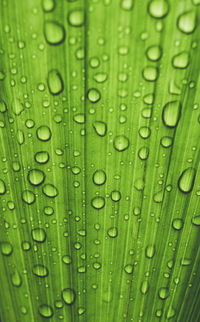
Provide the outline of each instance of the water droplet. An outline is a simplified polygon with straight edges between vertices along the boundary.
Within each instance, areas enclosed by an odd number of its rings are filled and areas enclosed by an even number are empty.
[[[184,69],[188,67],[190,58],[189,59],[189,55],[186,51],[182,52],[176,55],[172,58],[172,64],[174,68],[180,69]]]
[[[35,155],[35,157],[34,157],[36,162],[40,164],[44,164],[48,162],[49,160],[49,153],[46,151],[39,151],[41,152],[37,152]]]
[[[93,175],[93,180],[94,184],[98,185],[102,185],[105,184],[106,180],[106,175],[104,171],[102,170],[97,170]]]
[[[155,100],[154,94],[150,93],[150,94],[145,95],[143,99],[144,103],[150,105],[152,105],[154,102],[154,98]]]
[[[60,73],[56,69],[52,69],[48,74],[48,78],[47,81],[49,90],[52,95],[57,95],[61,93],[64,89],[64,84]]]
[[[85,122],[85,114],[84,113],[80,113],[75,115],[74,115],[73,119],[76,123],[80,124],[84,124]]]
[[[0,70],[0,81],[3,81],[4,80],[6,76],[4,72]]]
[[[167,287],[163,287],[159,289],[158,294],[160,299],[164,300],[168,297],[169,293],[169,289]]]
[[[108,76],[107,75],[106,73],[98,73],[93,76],[95,77],[93,77],[96,82],[101,83],[105,82],[106,81]]]
[[[36,132],[37,136],[37,138],[41,141],[49,141],[51,138],[51,131],[49,127],[47,126],[40,126],[37,130]]]
[[[114,238],[118,236],[118,229],[116,227],[112,227],[108,229],[107,233],[109,237]]]
[[[63,26],[60,23],[52,21],[46,21],[44,25],[44,33],[46,41],[51,45],[58,45],[62,43],[64,41],[65,37],[65,30]]]
[[[124,269],[127,274],[132,274],[134,269],[133,265],[129,264],[125,265]]]
[[[106,123],[100,121],[96,121],[93,123],[93,127],[95,131],[98,135],[102,137],[106,135],[107,131],[107,127]]]
[[[173,138],[166,136],[164,137],[162,137],[160,142],[162,146],[162,147],[167,148],[171,147],[173,143]]]
[[[144,139],[148,139],[150,137],[151,133],[151,132],[150,128],[145,126],[146,127],[142,127],[139,129],[139,133],[140,137]]]
[[[13,112],[16,116],[19,116],[24,110],[24,106],[21,101],[17,98],[15,98],[12,104],[12,108]]]
[[[186,193],[190,193],[192,191],[194,184],[196,174],[196,170],[194,168],[190,167],[184,170],[179,178],[178,182],[178,186],[181,192]]]
[[[32,191],[28,190],[24,190],[22,193],[22,200],[29,205],[33,204],[34,203],[36,199],[35,195]]]
[[[197,24],[195,11],[188,11],[186,12],[185,12],[178,17],[177,23],[178,29],[182,32],[186,34],[189,34],[193,33],[196,27],[196,23]]]
[[[149,289],[149,284],[147,280],[146,280],[142,282],[141,285],[140,290],[143,295],[147,294],[147,293]]]
[[[200,216],[196,216],[194,217],[193,217],[191,221],[193,225],[198,226],[200,226]]]
[[[96,103],[101,99],[101,95],[99,91],[100,90],[98,90],[94,88],[93,88],[89,90],[88,93],[88,98],[91,103]]]
[[[116,202],[120,201],[121,197],[121,195],[120,191],[115,191],[117,190],[111,192],[111,200],[115,202]]]
[[[168,320],[173,318],[174,316],[175,318],[176,313],[175,309],[171,306],[170,306],[167,311],[166,313],[166,317]]]
[[[62,258],[63,263],[66,264],[71,264],[72,260],[70,256],[68,255],[64,255]]]
[[[50,12],[54,10],[55,6],[55,0],[43,0],[42,3],[43,10],[46,12]]]
[[[5,256],[8,256],[12,254],[13,250],[13,248],[10,242],[1,242],[0,244],[1,254]]]
[[[120,5],[122,9],[127,11],[132,10],[133,6],[133,0],[121,0],[121,4]]]
[[[7,111],[7,107],[6,103],[2,100],[0,100],[0,112],[3,113]]]
[[[153,197],[154,202],[159,203],[161,203],[163,199],[163,192],[162,191],[158,191],[160,192],[155,193]]]
[[[16,270],[12,273],[11,277],[11,281],[13,286],[18,287],[20,287],[22,284],[22,280],[20,275],[18,271]]]
[[[147,81],[148,81],[152,82],[157,80],[158,76],[158,69],[156,67],[148,66],[144,68],[143,71],[143,78]]]
[[[4,195],[6,192],[6,186],[3,180],[1,178],[0,181],[0,195]]]
[[[161,58],[162,54],[162,50],[160,46],[154,45],[150,47],[149,47],[146,52],[146,54],[147,58],[151,61],[157,61]]]
[[[174,219],[172,223],[172,227],[176,230],[181,230],[183,227],[184,223],[182,219],[178,218]]]
[[[138,151],[138,155],[141,160],[147,160],[149,155],[149,148],[147,147],[143,147],[139,149],[141,150]]]
[[[29,183],[35,186],[37,186],[43,183],[45,179],[45,175],[43,171],[37,169],[33,169],[29,171],[28,175],[28,179]]]
[[[96,197],[92,199],[91,204],[93,207],[94,208],[99,210],[103,208],[105,205],[105,200],[104,198],[99,196],[100,197]]]
[[[22,145],[24,143],[25,139],[24,134],[22,130],[18,130],[16,136],[17,138],[17,142],[20,144],[18,145]]]
[[[153,245],[148,245],[145,250],[145,254],[147,258],[153,258],[153,257],[155,254],[155,246]]]
[[[52,207],[48,206],[46,207],[44,207],[44,214],[48,216],[49,216],[53,215],[54,211],[54,209]]]
[[[114,148],[119,152],[126,151],[124,150],[128,149],[129,145],[129,140],[126,136],[122,135],[118,135],[120,136],[116,136],[113,143]]]
[[[69,12],[68,17],[68,21],[71,26],[76,27],[80,27],[84,25],[85,21],[85,14],[83,10],[81,9],[74,9],[73,11]]]
[[[167,15],[169,10],[169,6],[167,2],[164,0],[152,0],[149,5],[148,10],[149,8],[149,14],[154,18],[158,19],[163,18]]]
[[[183,266],[187,266],[191,265],[192,261],[190,258],[182,258],[181,261],[180,265],[181,264]]]
[[[70,288],[67,288],[63,290],[62,293],[62,297],[64,301],[67,305],[72,305],[75,301],[76,295],[74,290]]]
[[[37,242],[40,243],[41,243],[45,242],[46,238],[46,234],[43,228],[34,228],[36,229],[32,229],[31,233],[32,235],[32,239]]]
[[[44,304],[40,305],[38,310],[40,315],[44,318],[51,318],[53,315],[54,314],[53,311],[52,307],[48,305]]]
[[[47,184],[43,186],[42,191],[46,196],[50,198],[54,198],[58,195],[58,191],[56,187],[54,185],[50,184]]]
[[[39,265],[34,265],[32,269],[32,272],[35,276],[40,277],[47,277],[48,275],[48,271],[47,267],[46,267],[43,265],[37,264]]]
[[[181,115],[181,103],[178,101],[171,101],[166,104],[163,109],[162,116],[163,122],[165,126],[172,128],[176,127],[180,119]]]

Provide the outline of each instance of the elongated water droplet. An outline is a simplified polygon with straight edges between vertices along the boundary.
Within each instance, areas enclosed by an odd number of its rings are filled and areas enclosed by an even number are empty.
[[[48,74],[48,78],[47,81],[49,90],[52,95],[57,95],[61,93],[64,89],[64,84],[60,73],[56,69],[52,69]]]
[[[148,291],[149,289],[149,284],[147,280],[146,280],[142,282],[141,285],[140,289],[141,293],[145,295]]]
[[[0,99],[0,111],[1,113],[5,113],[7,110],[7,106],[5,102],[4,101]]]
[[[62,43],[64,41],[65,37],[65,30],[63,26],[59,23],[54,21],[46,21],[44,25],[44,33],[46,41],[51,45],[58,45]]]
[[[32,239],[37,242],[40,243],[41,243],[45,242],[46,238],[46,234],[43,228],[34,228],[36,229],[32,229],[31,233],[32,235]]]
[[[153,257],[155,254],[155,246],[153,245],[148,245],[145,250],[145,254],[147,258],[153,258]]]
[[[102,170],[97,170],[93,175],[93,180],[94,184],[98,185],[102,185],[105,184],[106,180],[106,175],[104,171]]]
[[[29,205],[33,204],[34,203],[36,199],[35,195],[32,191],[28,190],[24,190],[22,193],[22,200]]]
[[[163,109],[162,116],[163,122],[165,126],[172,128],[176,127],[180,119],[181,115],[181,103],[178,101],[171,101],[166,104]]]
[[[188,11],[186,12],[185,12],[178,17],[177,25],[179,30],[184,33],[187,34],[189,34],[193,33],[196,27],[196,23],[197,24],[195,11]]]
[[[11,281],[13,286],[18,287],[20,287],[22,284],[22,280],[20,275],[18,271],[16,270],[12,273],[11,277]]]
[[[65,288],[62,292],[62,297],[64,301],[67,305],[72,305],[75,301],[76,295],[74,290],[70,288]]]
[[[39,265],[34,265],[32,269],[33,274],[38,277],[47,277],[48,275],[48,271],[47,267],[46,267],[43,265],[37,264]]]
[[[167,287],[163,287],[159,289],[158,294],[160,299],[164,300],[168,297],[169,293],[169,289]]]
[[[172,58],[172,63],[173,67],[177,68],[178,69],[183,69],[187,68],[189,64],[190,58],[188,53],[184,51],[185,52],[182,52],[176,55]]]
[[[194,184],[196,174],[196,170],[194,168],[190,167],[184,170],[179,178],[178,182],[178,186],[181,192],[186,193],[190,193],[192,191]]]
[[[50,198],[54,198],[58,195],[58,191],[56,187],[54,185],[50,184],[47,184],[43,186],[42,191],[46,196]]]
[[[93,127],[95,131],[98,135],[102,137],[106,135],[107,131],[107,127],[106,123],[100,121],[96,121],[93,123]]]

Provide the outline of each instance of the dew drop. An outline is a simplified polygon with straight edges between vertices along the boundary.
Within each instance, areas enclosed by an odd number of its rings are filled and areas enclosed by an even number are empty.
[[[102,137],[106,135],[107,131],[107,127],[106,123],[100,121],[96,121],[93,123],[93,127],[95,131],[98,135]]]
[[[97,170],[93,175],[93,180],[94,184],[98,185],[102,185],[105,184],[106,180],[106,175],[104,171],[102,170]]]
[[[196,216],[194,217],[193,217],[191,221],[193,225],[198,226],[200,226],[200,216]]]
[[[129,140],[126,136],[122,135],[118,135],[120,136],[116,136],[114,140],[113,145],[116,151],[117,150],[118,152],[122,152],[126,150],[127,148],[128,150],[129,144]]]
[[[101,99],[101,95],[99,91],[100,90],[98,90],[94,88],[93,88],[89,90],[88,93],[88,98],[91,103],[96,103]]]
[[[127,274],[132,274],[134,269],[133,265],[129,264],[125,265],[124,269]]]
[[[38,310],[40,315],[44,318],[51,318],[53,315],[54,314],[53,311],[52,307],[48,305],[44,304],[40,305]]]
[[[180,119],[181,115],[181,103],[178,101],[172,101],[170,102],[169,102],[164,106],[162,114],[162,117],[164,125],[170,128],[172,128],[176,127]]]
[[[10,242],[1,242],[0,244],[1,254],[5,256],[7,256],[11,255],[13,251],[13,247]]]
[[[120,201],[121,197],[121,195],[120,191],[117,191],[115,190],[111,192],[111,200],[115,202],[116,202]]]
[[[43,265],[37,264],[39,265],[34,265],[32,269],[32,272],[35,276],[40,277],[47,277],[48,275],[48,269]]]
[[[146,139],[148,139],[150,137],[151,133],[151,131],[149,127],[141,127],[139,130],[139,134],[141,138]]]
[[[50,12],[54,10],[55,6],[55,0],[43,0],[42,3],[43,10],[46,12]]]
[[[148,66],[144,68],[143,71],[143,78],[147,81],[148,81],[152,82],[157,80],[158,76],[158,69],[156,67]]]
[[[121,0],[121,5],[120,3],[121,9],[122,9],[126,11],[128,11],[132,10],[133,6],[133,0]]]
[[[20,287],[22,284],[22,280],[20,275],[18,271],[16,270],[12,273],[11,277],[11,281],[13,286],[16,287]]]
[[[45,175],[43,171],[37,169],[33,169],[29,171],[28,175],[28,179],[29,183],[35,186],[38,186],[43,183],[45,179]]]
[[[6,192],[6,186],[3,180],[1,178],[0,181],[0,195],[4,195]]]
[[[186,12],[185,12],[178,17],[177,23],[178,29],[182,32],[186,34],[189,34],[193,33],[196,27],[196,23],[197,24],[195,11],[188,11]]]
[[[163,18],[167,15],[169,10],[169,6],[167,2],[164,0],[152,0],[149,5],[148,10],[149,8],[149,14],[154,18],[158,19]]]
[[[146,257],[152,259],[155,254],[155,246],[153,245],[148,245],[145,250],[145,253]]]
[[[50,184],[47,184],[43,186],[42,191],[44,194],[45,195],[50,198],[54,198],[58,195],[58,191],[56,187],[54,185]]]
[[[46,234],[43,228],[34,228],[36,229],[32,229],[31,233],[32,235],[32,239],[37,242],[40,243],[41,243],[45,242],[46,238]]]
[[[80,27],[84,25],[85,21],[85,14],[83,10],[81,9],[74,9],[73,11],[69,12],[68,17],[68,21],[71,26],[76,27]]]
[[[102,209],[105,205],[105,200],[104,198],[99,196],[100,197],[96,197],[92,199],[91,204],[93,207],[94,208],[98,210]]]
[[[143,295],[147,294],[147,293],[149,289],[149,284],[147,280],[146,280],[142,282],[141,285],[140,290]]]
[[[47,81],[49,90],[52,95],[59,95],[64,89],[64,85],[63,80],[60,73],[59,73],[57,69],[53,69],[49,71],[48,76],[48,77]]]
[[[158,290],[158,294],[160,299],[164,300],[168,297],[169,293],[169,289],[167,287],[163,287]]]
[[[65,288],[62,292],[62,297],[64,301],[67,305],[72,305],[75,301],[76,295],[74,290],[70,288]]]
[[[95,74],[93,78],[94,78],[94,80],[98,83],[102,83],[106,81],[108,76],[107,75],[106,73],[98,73],[96,74]]]
[[[183,227],[184,223],[182,219],[178,218],[174,219],[172,223],[172,227],[176,230],[181,230]]]
[[[36,132],[37,136],[37,138],[41,141],[49,141],[51,138],[51,131],[49,127],[47,126],[40,126],[37,130]]]
[[[171,137],[165,136],[163,137],[162,137],[160,142],[162,146],[162,147],[167,148],[171,147],[173,143],[173,139]]]
[[[49,216],[53,215],[54,211],[54,209],[52,207],[48,206],[46,207],[44,207],[44,214],[48,216]]]
[[[184,170],[179,178],[178,183],[178,187],[181,192],[186,193],[190,193],[192,191],[194,184],[196,174],[196,170],[194,168],[190,167]]]
[[[41,152],[37,152],[34,157],[35,161],[40,164],[46,164],[49,160],[49,153],[46,151],[39,151]]]
[[[80,113],[75,115],[74,115],[73,119],[76,123],[80,124],[84,124],[85,122],[85,114],[84,113]]]
[[[146,54],[147,58],[151,61],[157,61],[161,58],[162,54],[162,51],[160,46],[154,45],[150,47],[149,47],[146,52]]]
[[[62,258],[62,262],[65,264],[71,264],[72,260],[70,256],[68,255],[64,255]]]
[[[7,110],[7,106],[5,102],[4,101],[0,99],[0,111],[1,113],[5,113]]]
[[[142,160],[147,160],[149,155],[149,151],[148,147],[143,147],[139,149],[138,154],[139,158]]]
[[[172,58],[172,66],[175,68],[180,69],[184,69],[188,67],[190,58],[189,59],[189,55],[186,51],[182,52],[176,55]]]
[[[24,190],[22,193],[22,199],[26,204],[30,205],[34,203],[36,199],[35,195],[32,191],[28,190]]]
[[[59,23],[54,21],[46,21],[44,25],[44,33],[46,41],[51,45],[58,45],[62,43],[64,41],[65,37],[65,30],[63,26]]]
[[[107,233],[109,237],[114,238],[118,236],[118,229],[116,227],[112,227],[108,229]]]

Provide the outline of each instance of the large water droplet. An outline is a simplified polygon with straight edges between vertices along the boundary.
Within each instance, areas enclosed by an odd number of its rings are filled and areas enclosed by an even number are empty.
[[[168,5],[167,1],[163,0],[152,0],[149,5],[148,10],[149,8],[149,14],[154,18],[161,19],[159,18],[164,18],[168,13],[169,9],[169,5]]]
[[[40,164],[44,164],[48,162],[49,160],[49,153],[46,151],[39,151],[41,152],[37,152],[34,157],[36,162]]]
[[[152,258],[154,256],[155,252],[155,246],[153,245],[148,245],[145,250],[145,254],[147,258]]]
[[[181,192],[186,193],[190,193],[192,191],[194,184],[196,174],[196,170],[194,168],[190,167],[184,170],[179,178],[178,182],[178,186]]]
[[[44,32],[45,38],[47,42],[48,43],[52,45],[58,45],[64,41],[65,37],[65,30],[63,26],[59,23],[54,21],[46,21],[44,25]]]
[[[13,251],[13,247],[10,242],[1,242],[0,244],[1,254],[5,256],[7,256],[11,255]]]
[[[92,199],[91,204],[93,207],[94,208],[98,210],[102,209],[105,205],[105,199],[103,197],[97,196],[99,197],[96,197]]]
[[[67,288],[63,290],[62,293],[62,297],[64,301],[67,305],[72,305],[75,301],[76,295],[74,290],[70,288]]]
[[[172,223],[172,227],[176,230],[181,230],[183,227],[184,223],[182,219],[178,218],[174,219]]]
[[[176,127],[178,123],[181,116],[181,103],[178,101],[171,101],[166,104],[163,109],[162,116],[163,122],[165,126],[172,128]]]
[[[33,169],[29,171],[28,175],[28,179],[29,183],[35,186],[37,186],[43,183],[45,179],[45,175],[43,171],[37,169]]]
[[[121,197],[121,195],[120,191],[115,190],[111,192],[111,200],[115,202],[116,202],[120,201]]]
[[[76,27],[80,27],[84,25],[85,21],[85,15],[84,10],[80,9],[74,9],[73,11],[69,12],[68,17],[68,21],[71,26]]]
[[[107,131],[107,127],[106,123],[100,121],[96,121],[93,123],[93,127],[95,131],[98,135],[103,137],[104,136],[105,136]]]
[[[40,305],[38,310],[40,315],[44,318],[51,318],[53,315],[54,314],[53,311],[52,307],[48,305],[44,304]]]
[[[47,267],[43,266],[45,265],[36,264],[38,265],[34,265],[32,269],[33,274],[38,277],[47,277],[48,275],[48,271]]]
[[[188,67],[190,58],[189,59],[189,55],[186,51],[182,52],[176,55],[172,58],[172,64],[174,68],[180,69],[184,69]]]
[[[47,126],[40,126],[37,130],[36,132],[37,136],[37,138],[41,141],[47,141],[51,139],[51,131],[49,127]]]
[[[28,190],[24,190],[22,193],[22,200],[29,205],[33,204],[34,203],[36,199],[35,195],[32,191]]]
[[[75,115],[74,115],[73,119],[76,123],[80,124],[84,124],[85,122],[85,114],[84,113],[80,113]]]
[[[34,228],[36,229],[32,229],[31,233],[32,235],[32,239],[37,242],[40,243],[41,243],[45,242],[46,238],[46,234],[43,228]]]
[[[187,34],[189,34],[193,33],[196,27],[196,23],[197,24],[195,11],[188,11],[186,12],[185,12],[178,17],[177,25],[179,30],[184,33]]]
[[[114,140],[113,145],[116,150],[120,152],[125,151],[127,148],[128,150],[129,144],[129,140],[126,136],[122,135],[118,135],[120,136],[116,136]]]
[[[104,171],[102,170],[97,170],[93,175],[93,180],[94,184],[99,185],[103,185],[106,181],[106,175]]]
[[[64,88],[64,84],[62,78],[60,74],[57,69],[53,69],[48,73],[48,77],[47,81],[49,90],[52,95],[56,95],[60,94],[63,90]]]
[[[56,187],[54,185],[50,184],[47,184],[43,186],[42,190],[45,195],[50,198],[54,198],[58,195],[58,191]]]

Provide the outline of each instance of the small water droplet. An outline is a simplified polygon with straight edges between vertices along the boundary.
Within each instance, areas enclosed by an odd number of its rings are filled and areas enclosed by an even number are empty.
[[[169,293],[169,289],[167,287],[163,287],[159,289],[158,294],[160,299],[164,300],[168,297]]]
[[[112,238],[116,238],[118,235],[118,231],[117,227],[112,227],[110,228],[109,228],[107,232],[108,236]]]
[[[16,270],[12,273],[11,277],[11,281],[13,286],[18,287],[20,287],[22,284],[22,280],[20,275],[18,271]]]
[[[111,200],[115,202],[116,202],[120,201],[121,197],[121,195],[120,191],[115,190],[111,192]]]
[[[162,146],[162,147],[167,148],[171,147],[173,143],[173,138],[167,136],[163,136],[165,137],[162,137],[160,142]]]
[[[182,219],[178,218],[174,219],[172,223],[172,227],[176,230],[181,230],[183,227],[184,223]]]
[[[49,160],[49,153],[46,151],[39,151],[41,152],[37,152],[34,157],[36,162],[40,164],[44,164],[48,162]]]
[[[9,242],[1,242],[0,244],[1,254],[5,256],[7,256],[11,255],[13,251],[13,247],[11,243]]]
[[[193,217],[191,221],[193,225],[198,226],[200,226],[200,216],[196,216],[194,217]]]
[[[47,126],[40,126],[37,130],[36,132],[37,136],[37,138],[41,141],[49,141],[51,138],[51,131],[49,127]]]
[[[3,180],[1,178],[0,181],[0,195],[4,195],[6,192],[6,186]]]
[[[147,58],[151,61],[157,61],[161,58],[162,54],[162,50],[160,46],[156,45],[152,45],[154,46],[149,47],[146,52],[146,54]]]
[[[43,0],[42,3],[43,10],[46,12],[50,12],[54,10],[55,6],[55,0]]]
[[[94,88],[93,88],[89,90],[88,93],[88,98],[91,103],[96,103],[101,99],[101,95],[99,91],[100,90],[98,90]]]
[[[92,199],[91,204],[93,207],[94,208],[98,210],[102,209],[105,205],[105,200],[104,198],[99,196],[100,197],[96,197]]]
[[[133,265],[132,264],[129,264],[125,265],[124,269],[127,274],[132,274],[134,269]]]

